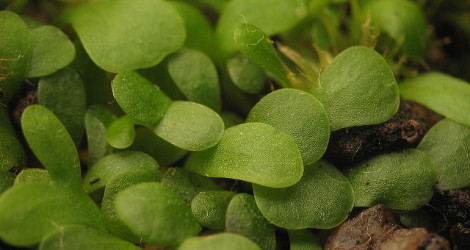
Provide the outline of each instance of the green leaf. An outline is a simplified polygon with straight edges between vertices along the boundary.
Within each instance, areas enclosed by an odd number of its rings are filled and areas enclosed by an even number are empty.
[[[96,64],[107,71],[116,73],[154,66],[160,62],[167,55],[181,48],[185,39],[185,27],[182,19],[168,2],[160,0],[136,0],[132,1],[122,0],[96,2],[84,5],[76,9],[66,17],[76,31],[85,49]]]
[[[320,102],[313,96],[303,91],[294,89],[281,89],[273,92],[262,98],[251,110],[247,118],[247,122],[260,122],[268,124],[291,136],[296,143],[301,153],[304,165],[308,165],[317,161],[324,153],[328,145],[330,134],[330,126],[327,113]]]
[[[258,208],[253,197],[248,194],[241,193],[233,197],[228,206],[226,216],[226,231],[230,233],[236,233],[244,236],[252,240],[256,243],[263,249],[276,249],[276,240],[274,227],[263,217]]]
[[[130,187],[118,193],[115,202],[115,207],[118,217],[135,233],[142,238],[142,242],[150,243],[161,246],[169,246],[179,244],[186,238],[198,234],[201,228],[191,213],[190,209],[180,196],[170,188],[160,183],[141,183]]]
[[[53,181],[63,186],[76,188],[81,190],[81,173],[80,164],[76,148],[72,139],[64,126],[54,114],[46,108],[40,105],[32,105],[25,109],[21,120],[22,130],[28,144],[32,151],[49,173]]]
[[[256,64],[250,61],[248,58],[241,54],[237,54],[229,59],[227,62],[227,69],[230,77],[234,84],[243,91],[250,94],[259,94],[262,90],[264,86],[265,74],[262,68]]]
[[[12,185],[13,186],[15,179],[15,175],[9,172],[0,172],[0,195],[5,191],[9,189]]]
[[[107,129],[116,118],[116,116],[108,109],[100,105],[96,105],[89,108],[85,114],[85,125],[87,138],[88,154],[89,159],[88,164],[89,167],[93,166],[99,159],[114,152],[114,148],[109,145],[106,140],[106,133]]]
[[[144,182],[156,182],[159,180],[158,176],[151,172],[147,171],[136,171],[132,170],[132,171],[123,172],[116,175],[111,178],[108,182],[108,184],[105,189],[101,205],[101,210],[103,214],[105,221],[105,225],[109,232],[118,237],[134,243],[139,243],[140,237],[136,236],[118,217],[115,210],[114,201],[117,194],[121,191],[133,185]]]
[[[170,56],[168,62],[168,71],[174,82],[188,100],[202,104],[211,108],[215,111],[219,111],[221,107],[220,98],[220,89],[217,71],[213,62],[208,56],[198,50],[190,49],[183,49],[178,52]]]
[[[101,159],[93,166],[88,171],[83,179],[83,187],[87,193],[91,193],[106,186],[111,179],[118,174],[130,171],[142,171],[149,172],[158,177],[160,176],[158,163],[150,156],[142,152],[130,151],[126,151],[109,155]]]
[[[255,26],[250,24],[241,24],[236,27],[234,34],[235,43],[241,52],[253,62],[275,75],[281,82],[283,86],[290,86],[289,80],[287,77],[287,73],[276,51],[273,46],[273,42],[269,38],[262,30]]]
[[[188,151],[178,148],[157,136],[153,132],[148,129],[144,127],[139,127],[136,131],[135,139],[133,144],[128,149],[143,152],[151,156],[162,166],[168,166],[176,162],[181,159],[186,155]]]
[[[312,92],[323,105],[327,111],[329,115],[332,130],[334,131],[342,128],[375,124],[387,121],[397,112],[399,105],[399,95],[396,81],[393,73],[384,59],[376,52],[369,48],[361,46],[356,46],[345,50],[334,58],[330,65],[321,73],[317,83]]]
[[[253,190],[256,202],[262,214],[272,223],[278,226],[289,229],[297,229],[312,228],[329,229],[337,226],[346,219],[353,207],[354,201],[354,196],[352,188],[347,178],[332,165],[324,161],[319,161],[314,164],[304,168],[304,175],[300,181],[293,186],[281,189],[270,188],[257,185],[253,185]]]
[[[290,250],[322,250],[322,246],[320,241],[317,236],[313,234],[313,233],[306,229],[302,229],[304,230],[288,230],[288,232],[290,243]]]
[[[75,56],[75,47],[66,35],[59,29],[53,26],[48,25],[44,25],[31,30],[31,58],[29,62],[26,77],[31,78],[46,76],[51,74],[62,68],[64,68],[72,62]]]
[[[294,141],[291,137],[277,129],[269,125],[261,123],[247,123],[232,127],[226,130],[220,142],[217,146],[201,152],[193,152],[185,164],[185,168],[191,171],[210,177],[219,177],[237,179],[255,183],[266,186],[278,188],[294,185],[302,177],[303,167],[301,155]]]
[[[435,162],[437,169],[437,187],[442,190],[447,190],[463,188],[470,185],[470,146],[470,128],[459,124],[448,119],[445,119],[440,121],[432,127],[422,140],[418,147],[418,149],[428,154]]]
[[[15,182],[14,180],[14,185],[33,184],[48,184],[52,183],[52,181],[51,177],[47,171],[47,170],[42,169],[38,168],[29,168],[27,169],[23,169],[16,177]]]
[[[48,184],[24,184],[15,186],[3,193],[0,197],[0,237],[9,244],[16,246],[32,246],[37,243],[46,235],[61,226],[66,225],[76,224],[98,228],[102,228],[102,221],[100,212],[98,208],[85,194],[66,189],[61,186]]]
[[[39,246],[39,250],[61,250],[66,249],[71,250],[94,249],[132,250],[139,250],[141,248],[121,239],[115,237],[103,231],[81,225],[68,225],[60,228],[43,238]]]
[[[113,121],[107,129],[106,132],[106,141],[113,147],[119,149],[123,149],[128,148],[134,141],[135,137],[135,133],[134,122],[129,116],[125,115]]]
[[[370,207],[377,204],[383,204],[390,209],[403,210],[411,210],[416,209],[427,203],[433,196],[433,186],[436,182],[437,172],[435,165],[432,159],[423,152],[415,149],[411,149],[400,152],[395,152],[378,156],[363,162],[346,170],[345,174],[350,180],[355,192],[355,207]]]
[[[26,157],[25,152],[21,143],[18,139],[11,123],[10,120],[7,108],[0,104],[0,172],[5,172],[15,166],[26,166]]]
[[[421,8],[418,4],[411,1],[403,0],[378,0],[374,1],[368,1],[364,8],[363,13],[371,16],[373,21],[384,31],[398,43],[403,42],[402,47],[403,50],[411,59],[418,60],[423,57],[426,50],[427,40],[427,35],[428,31],[427,26],[426,17]]]
[[[154,129],[154,133],[161,138],[174,145],[180,148],[191,151],[200,151],[215,146],[219,141],[222,136],[224,129],[224,125],[222,120],[218,114],[209,108],[203,105],[197,103],[184,101],[173,101],[162,120],[157,125]]]
[[[84,125],[84,118],[86,110],[86,95],[83,83],[75,70],[68,68],[59,71],[49,76],[40,79],[38,87],[38,103],[44,106],[53,112],[66,128],[76,145],[78,146],[81,142],[85,126]]]
[[[239,115],[235,113],[231,112],[221,112],[220,115],[222,119],[224,122],[225,128],[229,128],[240,124],[244,123],[244,119]]]
[[[457,122],[470,127],[470,101],[470,83],[453,77],[448,75],[435,72],[437,73],[427,73],[419,75],[418,77],[407,80],[399,84],[400,94],[405,98],[420,103],[438,113]]]
[[[306,17],[307,13],[307,9],[303,0],[293,0],[289,1],[281,0],[234,0],[229,2],[222,12],[217,24],[216,31],[216,39],[221,51],[225,55],[229,55],[236,51],[236,46],[233,40],[233,34],[236,26],[240,24],[248,22],[262,29],[269,36],[287,31],[293,27]]]
[[[208,235],[209,236],[192,237],[187,239],[179,246],[178,246],[177,250],[219,250],[222,245],[224,250],[241,250],[239,249],[248,250],[260,250],[259,246],[249,239],[245,237],[238,234],[228,233],[218,233],[220,234]]]
[[[30,57],[31,39],[30,30],[21,18],[15,13],[8,11],[0,11],[0,32],[1,36],[0,43],[0,92],[4,96],[0,95],[0,103],[7,104],[12,98],[19,87],[20,87],[27,69],[27,65]]]
[[[224,229],[225,225],[225,219],[227,208],[231,199],[232,199],[235,193],[228,191],[204,191],[206,192],[201,192],[194,197],[191,203],[191,209],[194,216],[199,223],[203,226],[213,229]]]
[[[444,221],[444,217],[440,220],[435,214],[431,214],[426,211],[426,209],[421,208],[416,210],[404,212],[399,213],[399,217],[400,221],[405,227],[410,228],[415,228],[419,227],[422,228],[426,228],[430,232],[438,232],[442,230],[442,225],[439,224]],[[446,215],[441,214],[442,217]]]
[[[221,188],[208,178],[199,175],[181,168],[170,168],[163,174],[162,178],[161,183],[171,188],[179,194],[183,199],[189,206],[191,202],[196,195],[201,192],[210,191],[220,190]]]
[[[156,86],[151,83],[139,74],[135,72],[127,72],[125,73],[117,74],[112,83],[112,88],[113,94],[116,100],[125,113],[134,119],[138,123],[151,127],[155,126],[163,117],[171,103],[171,100]]]

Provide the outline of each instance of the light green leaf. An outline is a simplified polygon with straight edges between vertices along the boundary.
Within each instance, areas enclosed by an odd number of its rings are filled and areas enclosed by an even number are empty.
[[[127,72],[125,73],[117,74],[112,83],[112,88],[113,94],[116,100],[125,113],[134,119],[138,123],[151,127],[155,126],[163,117],[171,103],[171,100],[156,86],[151,83],[139,74],[135,72]]]
[[[15,186],[3,193],[0,197],[0,237],[9,244],[16,246],[32,246],[38,243],[46,235],[61,226],[65,225],[78,224],[95,228],[102,228],[102,221],[100,212],[98,208],[85,194],[66,189],[61,186],[48,184],[24,184]]]
[[[66,35],[59,29],[53,26],[48,25],[44,25],[31,30],[31,58],[29,62],[26,77],[31,78],[47,76],[68,65],[72,62],[75,56],[75,47]]]
[[[312,228],[329,229],[337,226],[346,219],[353,207],[354,201],[354,196],[352,188],[347,178],[332,165],[324,161],[319,161],[314,164],[304,168],[304,175],[298,183],[291,187],[280,189],[270,188],[257,185],[253,185],[253,189],[256,202],[262,214],[272,223],[278,226],[289,229],[297,229]]]
[[[239,249],[248,250],[260,250],[260,247],[255,243],[249,239],[245,237],[238,234],[228,233],[218,233],[220,234],[208,235],[209,236],[192,237],[187,239],[179,246],[178,246],[177,250],[219,250],[223,246],[224,250],[241,250]]]
[[[52,183],[52,181],[51,177],[47,171],[47,170],[42,169],[38,168],[29,168],[27,169],[23,169],[16,177],[15,182],[14,180],[14,185],[33,184],[48,184]]]
[[[11,187],[13,186],[15,179],[15,175],[9,172],[0,172],[0,195],[5,191]]]
[[[78,146],[81,142],[84,130],[84,118],[86,110],[86,95],[83,83],[75,70],[69,68],[65,68],[49,76],[40,79],[38,86],[38,103],[44,106],[53,112],[66,128],[76,145]]]
[[[313,234],[313,233],[306,229],[302,229],[304,230],[288,230],[288,232],[290,243],[290,250],[322,250],[322,246],[320,241],[317,236]]]
[[[233,197],[228,206],[226,216],[226,232],[240,234],[252,240],[256,243],[263,249],[267,250],[276,248],[276,240],[274,227],[263,217],[258,208],[253,197],[248,194],[241,193]]]
[[[174,82],[188,100],[202,104],[211,108],[215,111],[219,111],[221,107],[219,80],[218,79],[217,71],[213,62],[208,56],[198,50],[190,49],[183,49],[178,52],[170,56],[168,62],[168,71]]]
[[[89,170],[86,174],[83,180],[83,187],[88,194],[105,187],[112,178],[118,174],[130,171],[142,171],[149,172],[158,177],[160,176],[158,163],[150,156],[142,152],[130,151],[126,151],[109,155],[101,159],[93,166]]]
[[[248,22],[262,29],[269,36],[287,31],[300,22],[307,14],[307,9],[303,0],[293,0],[289,1],[281,0],[234,0],[229,2],[222,12],[217,24],[216,31],[216,40],[219,45],[221,52],[225,55],[229,55],[236,51],[236,46],[233,40],[233,34],[236,26],[240,24]]]
[[[191,210],[178,194],[170,188],[160,183],[141,183],[130,187],[118,193],[115,200],[115,207],[118,217],[135,233],[142,238],[142,242],[150,243],[161,246],[167,246],[176,245],[180,243],[185,239],[194,235],[198,234],[201,228],[191,213]]]
[[[113,121],[107,129],[106,132],[106,141],[113,147],[119,149],[123,149],[127,148],[134,142],[135,136],[135,132],[134,123],[132,119],[128,116],[125,115]]]
[[[63,186],[76,188],[81,190],[81,175],[80,164],[76,148],[72,139],[64,126],[54,114],[46,108],[40,105],[32,105],[25,109],[21,120],[22,130],[28,144],[32,151],[49,173],[53,181]]]
[[[194,216],[199,223],[203,226],[213,229],[224,229],[225,225],[225,220],[227,208],[231,199],[232,199],[235,193],[228,191],[204,191],[206,192],[201,192],[194,197],[191,203],[191,209]]]
[[[186,163],[185,168],[191,171],[210,177],[219,177],[237,179],[277,188],[291,186],[301,179],[303,171],[303,167],[301,155],[294,141],[291,137],[277,129],[269,125],[261,123],[245,123],[227,129],[218,145],[204,151],[192,153]]]
[[[7,104],[12,98],[24,79],[24,75],[26,74],[27,66],[30,56],[31,40],[31,36],[29,28],[17,14],[10,11],[0,11],[0,32],[1,36],[0,43],[0,94],[0,103]]]
[[[224,125],[222,120],[218,114],[209,108],[203,105],[197,103],[184,101],[173,101],[162,120],[157,125],[154,129],[154,133],[168,142],[180,148],[191,151],[200,151],[215,146],[219,141],[222,136],[224,129]]]
[[[132,250],[139,250],[141,248],[121,239],[115,237],[103,231],[81,225],[69,225],[60,228],[43,238],[39,246],[39,250],[61,250],[66,249],[71,250],[94,249]]]
[[[111,111],[104,107],[99,105],[89,107],[85,115],[85,125],[87,138],[88,152],[88,167],[92,166],[101,158],[114,152],[114,148],[109,145],[106,140],[106,130],[116,118],[116,117]]]
[[[235,43],[241,52],[253,62],[275,75],[282,84],[280,85],[286,86],[290,86],[289,80],[287,77],[287,73],[276,51],[273,46],[273,42],[269,38],[262,30],[255,26],[250,24],[241,24],[236,27],[234,34]]]
[[[405,98],[420,103],[438,113],[457,122],[470,127],[470,83],[453,77],[448,75],[435,72],[437,73],[427,73],[419,75],[418,77],[407,80],[399,84],[400,94]]]
[[[419,145],[418,149],[428,154],[435,162],[437,169],[437,178],[438,180],[437,187],[442,190],[447,190],[463,188],[470,185],[470,128],[459,124],[448,119],[444,119],[433,126],[425,136]]]
[[[384,59],[376,52],[369,48],[361,46],[356,46],[345,50],[334,58],[333,60],[321,74],[316,85],[312,90],[315,97],[323,104],[329,115],[332,130],[334,131],[342,128],[375,124],[381,123],[387,121],[397,112],[399,105],[399,95],[396,81],[393,73]]]
[[[400,152],[395,152],[377,156],[354,166],[346,170],[345,174],[350,180],[355,192],[355,206],[360,207],[370,207],[380,203],[391,209],[402,210],[411,210],[416,209],[427,203],[432,197],[434,192],[433,187],[437,179],[437,171],[433,160],[423,152],[415,149],[411,149]]]
[[[1,105],[0,106],[0,172],[5,172],[15,166],[26,166],[26,157],[25,152],[21,143],[18,139],[16,135],[10,120],[7,108]]]
[[[324,153],[328,145],[330,134],[330,126],[327,113],[320,102],[312,95],[303,91],[294,89],[281,89],[273,92],[262,98],[251,110],[247,118],[246,122],[260,122],[268,124],[291,136],[296,143],[301,153],[304,165],[308,165],[317,161]]]
[[[248,58],[241,54],[237,54],[229,59],[227,62],[227,69],[230,77],[234,84],[243,91],[250,94],[259,94],[262,90],[264,86],[265,75],[263,69],[259,66],[249,60]]]
[[[100,67],[110,72],[116,73],[154,66],[160,62],[167,55],[181,48],[185,39],[185,27],[182,19],[168,2],[160,0],[115,0],[94,2],[80,7],[76,9],[66,17],[76,31],[84,47],[94,62]]]

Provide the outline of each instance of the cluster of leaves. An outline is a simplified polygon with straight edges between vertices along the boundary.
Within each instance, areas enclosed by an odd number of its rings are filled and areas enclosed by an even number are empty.
[[[397,84],[394,73],[401,60],[396,58],[397,53],[419,61],[426,48],[426,21],[418,5],[406,0],[355,1],[348,39],[340,39],[341,9],[345,1],[271,0],[194,1],[190,3],[158,0],[105,0],[79,5],[62,14],[57,23],[73,27],[74,43],[58,28],[6,11],[0,11],[1,98],[0,117],[0,239],[14,246],[37,246],[42,249],[94,249],[105,246],[110,249],[137,249],[136,242],[185,249],[265,249],[276,248],[275,226],[287,229],[292,250],[306,246],[310,249],[322,248],[308,228],[330,229],[337,226],[347,218],[353,207],[368,207],[380,203],[397,210],[414,210],[426,204],[432,197],[434,184],[445,190],[469,186],[470,102],[470,84],[442,73],[426,73]],[[385,122],[397,112],[401,96],[425,105],[446,118],[433,127],[416,149],[410,149],[378,156],[341,171],[321,158],[326,150],[331,132],[341,129]],[[27,107],[21,118],[21,130],[27,145],[43,168],[26,168],[16,177],[8,171],[14,166],[35,166],[31,159],[27,162],[25,150],[10,121],[8,107],[25,78],[37,84],[38,104]],[[212,180],[217,177],[252,182],[252,194],[224,190]],[[220,15],[213,30],[210,20],[196,6],[209,6]],[[317,57],[300,55],[304,40],[316,44]],[[87,167],[80,163],[78,149],[85,148],[88,156]],[[277,34],[283,42],[275,47],[269,38]],[[197,236],[203,228],[211,229],[210,236]],[[276,89],[268,93],[267,78]],[[243,118],[229,109],[247,113]],[[392,51],[384,56],[374,50],[381,51]],[[254,106],[252,100],[263,96]]]

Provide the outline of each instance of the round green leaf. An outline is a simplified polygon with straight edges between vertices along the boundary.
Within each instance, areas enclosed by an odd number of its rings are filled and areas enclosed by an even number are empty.
[[[304,230],[288,230],[288,232],[290,243],[290,250],[322,250],[322,246],[320,241],[317,236],[313,234],[313,233],[306,229],[302,229]]]
[[[93,166],[89,170],[86,174],[83,180],[83,187],[87,193],[91,193],[106,186],[111,179],[118,174],[130,171],[142,171],[149,172],[159,177],[159,165],[152,157],[142,152],[130,151],[126,151],[109,155],[101,159]]]
[[[355,206],[360,207],[370,207],[379,204],[383,204],[389,208],[400,210],[411,210],[416,209],[427,203],[432,197],[434,192],[433,187],[436,181],[437,175],[437,171],[433,160],[423,152],[415,149],[410,149],[400,152],[395,152],[378,156],[363,162],[346,170],[346,175],[350,180],[355,192]]]
[[[241,54],[237,54],[229,59],[227,62],[227,69],[230,77],[234,84],[243,91],[250,94],[259,94],[262,90],[264,86],[265,75],[263,69],[259,66],[250,61],[248,58]]]
[[[470,128],[459,124],[448,119],[444,119],[434,125],[419,144],[418,149],[428,154],[434,161],[438,170],[437,177],[438,180],[437,187],[442,190],[446,190],[462,188],[470,185]]]
[[[205,192],[201,192],[195,196],[191,203],[191,209],[194,216],[199,223],[203,226],[213,229],[224,229],[225,225],[225,218],[228,205],[230,201],[233,197],[235,193],[227,191],[207,191]]]
[[[135,137],[135,133],[134,122],[130,117],[125,115],[113,121],[107,129],[106,132],[106,140],[112,147],[120,149],[124,149],[129,147],[134,141]]]
[[[387,121],[397,112],[399,105],[399,96],[397,84],[393,73],[383,57],[373,50],[369,48],[361,46],[356,46],[348,49],[337,55],[321,74],[316,85],[312,90],[313,95],[322,103],[329,115],[332,130],[334,131],[342,128],[375,124]]]
[[[6,191],[0,197],[0,237],[9,244],[16,246],[32,246],[37,243],[46,235],[61,226],[65,225],[78,224],[98,228],[102,228],[102,221],[100,212],[98,208],[85,194],[72,191],[57,185],[45,184],[25,184],[15,186]]]
[[[75,56],[75,47],[66,35],[59,29],[53,26],[46,25],[35,28],[31,30],[31,58],[29,62],[26,77],[32,78],[46,76],[51,74],[71,63]]]
[[[198,103],[183,101],[173,101],[162,120],[157,125],[154,130],[154,133],[168,142],[180,148],[191,151],[200,151],[215,146],[219,141],[222,136],[224,129],[224,123],[218,114],[209,108]]]
[[[118,73],[156,65],[167,55],[181,48],[185,39],[185,29],[183,21],[176,11],[164,0],[115,0],[94,2],[77,8],[67,17],[76,31],[84,47],[94,62],[100,67],[110,72]]]
[[[86,111],[86,95],[83,83],[78,74],[75,70],[69,68],[65,68],[49,76],[40,79],[38,86],[38,103],[44,106],[53,112],[66,128],[76,145],[80,145],[85,127],[83,122]]]
[[[16,13],[9,11],[0,11],[0,32],[1,36],[0,43],[0,93],[4,94],[0,98],[0,103],[8,103],[19,87],[20,87],[26,73],[28,61],[30,57],[31,39],[30,31],[28,27],[21,18]]]
[[[240,234],[252,240],[256,243],[263,249],[276,249],[276,240],[274,227],[263,217],[258,208],[253,197],[248,194],[241,193],[233,197],[228,206],[226,216],[226,232]]]
[[[353,206],[354,200],[354,195],[351,185],[346,177],[333,166],[327,162],[323,161],[319,161],[314,164],[304,168],[304,175],[300,181],[293,186],[281,189],[270,188],[257,185],[253,185],[253,189],[256,202],[262,214],[272,223],[278,226],[289,229],[319,228],[326,229],[336,227],[346,219]]]
[[[141,183],[130,187],[118,193],[115,200],[115,207],[118,217],[135,233],[142,238],[142,242],[145,242],[161,246],[169,246],[179,244],[186,238],[198,234],[201,228],[193,216],[190,209],[178,194],[170,188],[160,183]]]
[[[51,177],[47,171],[47,170],[36,168],[27,168],[29,169],[24,169],[17,175],[15,180],[14,185],[30,184],[47,184],[52,183],[52,181]]]
[[[193,237],[186,239],[176,250],[220,250],[222,245],[224,250],[241,250],[239,249],[248,250],[261,250],[259,246],[249,239],[245,237],[238,234],[228,233],[221,233],[207,236]]]
[[[470,83],[453,77],[448,75],[435,72],[437,73],[428,73],[419,75],[418,77],[407,80],[399,84],[400,94],[405,98],[420,103],[438,113],[457,122],[470,127],[470,101]]]
[[[69,225],[60,228],[43,238],[39,246],[39,250],[61,250],[66,249],[71,250],[94,249],[132,250],[139,250],[141,248],[121,239],[115,237],[103,231],[81,225]]]
[[[220,90],[217,72],[214,64],[210,58],[200,51],[192,49],[183,49],[176,53],[170,56],[168,62],[168,71],[174,82],[188,100],[205,105],[216,111],[220,111]]]
[[[16,136],[15,132],[11,123],[10,120],[7,108],[1,105],[0,106],[0,172],[5,172],[15,166],[26,166],[26,157],[25,152],[21,143]]]
[[[277,129],[269,125],[261,123],[245,123],[227,129],[224,134],[218,145],[204,151],[192,153],[186,163],[185,168],[205,176],[238,179],[271,187],[285,187],[293,185],[302,178],[303,167],[301,155],[294,141],[291,137]]]
[[[171,103],[171,101],[157,86],[153,84],[136,72],[127,72],[125,73],[121,73],[116,75],[112,83],[112,88],[113,94],[116,100],[125,113],[131,117],[137,122],[147,126],[152,127],[158,123],[163,117]]]
[[[280,89],[269,94],[262,98],[251,110],[247,118],[247,122],[260,122],[268,124],[291,136],[296,143],[301,153],[304,165],[308,165],[317,161],[324,153],[328,145],[330,134],[330,126],[327,113],[320,102],[313,96],[306,92],[294,89]]]
[[[69,186],[77,188],[81,190],[81,173],[80,164],[76,148],[72,139],[64,126],[54,114],[46,108],[40,105],[32,105],[25,109],[21,120],[22,130],[28,144],[32,151],[49,173],[53,181],[59,183],[64,186]]]

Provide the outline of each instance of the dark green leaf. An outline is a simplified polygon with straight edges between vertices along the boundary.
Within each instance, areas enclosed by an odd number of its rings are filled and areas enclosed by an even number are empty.
[[[9,118],[8,110],[0,104],[0,172],[5,172],[15,166],[26,166],[26,156],[22,145],[18,139]]]
[[[125,115],[113,121],[109,126],[106,131],[106,140],[112,147],[120,149],[124,149],[129,147],[134,141],[135,137],[135,133],[134,122],[129,116]]]
[[[260,250],[259,246],[249,239],[245,237],[238,234],[228,233],[222,233],[218,234],[210,235],[206,236],[194,237],[189,238],[182,243],[176,250],[220,250],[222,246],[224,250],[241,250],[239,249],[248,250]]]
[[[89,167],[93,166],[98,160],[105,156],[113,153],[114,149],[107,143],[106,138],[106,130],[116,118],[116,117],[111,111],[106,108],[102,106],[97,105],[95,106],[91,106],[85,114],[85,125],[87,138],[88,152],[88,158],[89,156],[88,165]]]
[[[322,250],[322,246],[320,240],[313,233],[306,229],[302,229],[304,230],[288,230],[288,232],[290,243],[290,250]]]
[[[0,172],[0,195],[12,186],[13,186],[15,179],[15,175],[9,172]]]
[[[199,223],[203,226],[213,229],[224,229],[225,225],[225,220],[227,208],[230,201],[233,197],[235,193],[228,191],[204,191],[206,192],[201,192],[194,197],[191,203],[191,209],[194,216]]]
[[[244,119],[239,115],[235,113],[231,112],[221,112],[220,115],[224,123],[226,129],[240,124],[244,123]]]
[[[250,61],[248,58],[241,54],[237,54],[229,59],[227,62],[227,69],[231,79],[237,87],[241,89],[241,90],[250,94],[259,94],[262,90],[264,86],[265,75],[263,69],[259,66]]]

